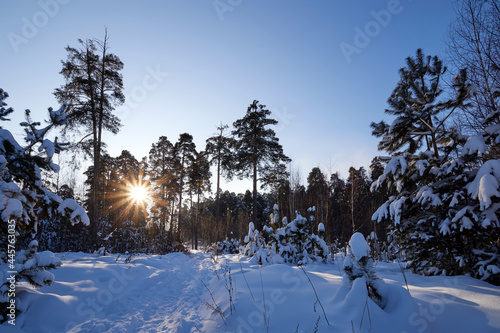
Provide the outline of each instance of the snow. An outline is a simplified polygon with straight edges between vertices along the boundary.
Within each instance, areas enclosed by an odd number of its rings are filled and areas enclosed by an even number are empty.
[[[397,175],[398,171],[402,174],[404,174],[407,168],[407,164],[405,159],[401,156],[394,156],[389,162],[386,166],[384,172],[384,174],[392,174]]]
[[[2,199],[1,206],[0,210],[2,210],[2,215],[1,213],[2,220],[7,221],[13,218],[21,218],[22,216],[23,209],[21,201],[18,199],[13,198],[9,198],[2,196]]]
[[[423,175],[426,169],[430,164],[427,160],[418,160],[415,164],[416,168],[418,171],[420,176],[424,176]]]
[[[392,219],[394,219],[394,223],[397,225],[400,223],[402,210],[404,202],[408,199],[406,196],[403,196],[397,200],[393,201],[390,205],[390,214]]]
[[[42,143],[39,147],[39,152],[41,152],[45,151],[48,157],[48,158],[52,158],[55,152],[55,148],[54,144],[51,140],[47,139],[44,139]]]
[[[433,193],[433,189],[431,187],[427,186],[423,186],[419,188],[419,189],[413,200],[416,200],[418,203],[423,204],[427,202],[429,202],[431,206],[438,206],[442,205],[442,202],[439,196],[439,195]]]
[[[387,176],[392,175],[396,182],[397,192],[401,192],[403,184],[399,178],[407,171],[408,167],[407,163],[404,157],[400,156],[393,156],[387,164],[384,169],[383,173],[371,186],[371,190],[373,191],[381,186],[381,185],[387,178]]]
[[[0,129],[0,148],[1,146],[0,153],[5,156],[6,152],[2,149],[5,147],[5,143],[3,143],[3,141],[7,141],[14,150],[16,152],[23,152],[24,149],[20,146],[13,136],[9,130],[4,129]]]
[[[486,145],[482,136],[477,134],[478,135],[473,135],[468,138],[463,148],[462,149],[462,155],[467,155],[478,154],[478,156],[482,156],[487,150],[487,149]]]
[[[88,226],[90,223],[89,217],[87,215],[85,211],[74,199],[68,199],[70,198],[66,199],[59,205],[58,210],[63,216],[66,214],[66,209],[68,209],[72,212],[70,216],[71,221],[72,219],[72,224],[79,223],[77,222],[82,222],[83,224]]]
[[[467,189],[470,195],[475,199],[477,198],[480,202],[480,206],[481,210],[487,209],[492,203],[491,196],[500,197],[500,193],[498,190],[499,186],[500,174],[500,160],[489,160],[484,163],[478,171],[474,181],[467,185]]]
[[[372,216],[372,220],[375,221],[380,222],[387,218],[389,213],[388,210],[388,208],[390,203],[391,202],[387,201],[378,208]]]
[[[254,223],[252,222],[249,223],[249,228],[248,235],[249,241],[255,238],[254,232],[255,228]],[[246,241],[244,242],[248,243],[248,241]]]
[[[369,256],[370,250],[370,248],[367,243],[364,237],[361,233],[357,232],[352,235],[352,236],[349,242],[349,245],[353,254],[355,258],[358,262],[361,258]]]
[[[472,221],[469,217],[470,215],[474,221],[479,221],[478,217],[474,213],[472,207],[468,206],[466,206],[456,213],[454,218],[453,218],[451,222],[455,224],[459,220],[461,224],[460,229],[461,232],[464,229],[471,229],[474,225]],[[465,215],[468,214],[469,216]]]
[[[61,258],[56,257],[51,251],[45,251],[37,253],[36,254],[36,258],[39,266],[47,267],[52,266],[60,266],[62,263],[60,259]]]
[[[351,288],[344,284],[341,273],[343,262],[338,255],[335,264],[312,263],[302,268],[286,264],[261,267],[248,258],[237,255],[224,255],[217,258],[216,264],[207,253],[196,252],[188,255],[176,253],[161,256],[137,256],[126,262],[127,256],[103,256],[80,253],[62,253],[57,255],[63,262],[62,267],[54,271],[56,278],[51,286],[45,286],[37,290],[28,289],[25,283],[18,284],[17,292],[19,308],[25,311],[16,318],[16,327],[4,322],[0,327],[1,332],[201,332],[313,332],[317,324],[318,332],[353,332],[389,332],[498,332],[500,328],[500,288],[466,276],[438,276],[426,277],[405,272],[409,293],[406,288],[405,280],[397,263],[376,263],[376,273],[381,279],[376,286],[387,302],[381,308],[367,296],[365,278],[355,279]],[[215,305],[215,311],[205,303]],[[233,295],[231,304],[228,288]]]

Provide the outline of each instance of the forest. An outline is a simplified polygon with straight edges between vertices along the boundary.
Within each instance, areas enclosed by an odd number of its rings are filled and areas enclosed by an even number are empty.
[[[54,277],[47,271],[60,265],[45,251],[111,254],[163,254],[196,250],[244,254],[258,257],[259,263],[288,262],[301,265],[311,261],[329,261],[337,253],[346,253],[352,234],[360,233],[365,236],[374,259],[384,261],[400,260],[415,273],[426,275],[466,275],[500,285],[500,157],[499,153],[500,135],[500,40],[498,36],[500,13],[497,1],[489,2],[464,0],[447,42],[448,58],[443,59],[419,49],[407,57],[387,103],[387,109],[375,115],[371,125],[372,135],[379,139],[380,156],[374,156],[370,165],[326,172],[319,165],[302,176],[284,150],[274,129],[278,123],[264,101],[254,100],[239,106],[241,113],[232,124],[214,123],[218,130],[199,147],[188,132],[172,137],[166,133],[153,142],[147,156],[134,156],[125,148],[118,157],[108,155],[102,133],[119,133],[122,122],[114,111],[125,102],[122,72],[124,64],[110,49],[108,31],[103,38],[82,39],[66,48],[67,58],[61,60],[61,87],[54,87],[54,95],[62,107],[57,110],[50,108],[46,119],[27,110],[21,126],[24,136],[22,144],[12,135],[19,130],[5,120],[22,106],[9,106],[8,84],[0,92],[0,213],[0,265],[10,265],[18,271],[16,278],[38,287],[51,283]],[[77,170],[81,163],[74,162],[75,170],[85,175],[85,194],[79,195],[75,181],[59,178],[56,157],[59,153],[74,161],[85,158],[91,163],[85,170]],[[243,193],[228,192],[220,185],[237,179],[251,180],[252,187]],[[1,273],[0,304],[6,302],[9,289],[7,274]]]

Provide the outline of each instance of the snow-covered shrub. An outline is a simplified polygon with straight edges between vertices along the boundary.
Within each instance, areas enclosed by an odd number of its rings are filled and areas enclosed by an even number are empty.
[[[328,247],[322,236],[319,235],[324,235],[324,225],[320,223],[323,227],[318,230],[318,235],[312,232],[311,227],[313,221],[305,218],[298,214],[294,220],[277,229],[274,223],[275,229],[268,226],[264,226],[262,232],[255,230],[254,224],[250,221],[249,228],[249,232],[244,241],[245,245],[242,252],[243,254],[251,257],[255,256],[257,260],[260,264],[271,263],[283,263],[283,262],[301,265],[305,265],[312,261],[318,261],[327,262],[330,252]],[[273,221],[278,221],[277,216]],[[278,208],[275,204],[275,212]]]
[[[148,246],[146,236],[146,227],[143,225],[138,225],[133,221],[129,220],[122,223],[116,228],[104,239],[106,243],[106,250],[112,253],[123,253],[127,252],[132,253],[145,253],[149,252],[147,248]]]
[[[245,256],[254,257],[258,263],[263,265],[271,263],[272,254],[269,247],[264,240],[262,233],[255,229],[255,226],[253,222],[250,222],[248,234],[244,237],[244,244],[242,252]],[[263,228],[268,228],[267,226]]]
[[[88,224],[89,220],[84,210],[72,199],[62,199],[42,186],[41,170],[58,172],[59,166],[52,162],[52,157],[64,149],[64,144],[58,143],[57,138],[53,141],[46,138],[48,131],[54,127],[65,124],[66,120],[65,105],[58,110],[49,109],[49,119],[45,127],[40,128],[41,123],[32,121],[30,110],[25,111],[26,121],[21,124],[25,133],[25,143],[22,147],[8,130],[0,128],[0,286],[0,316],[6,319],[6,305],[9,300],[8,292],[10,283],[8,279],[12,276],[6,272],[15,271],[15,282],[24,281],[35,287],[51,284],[54,279],[53,274],[46,271],[62,264],[50,251],[37,253],[38,243],[34,238],[37,233],[39,219],[52,219],[58,216],[66,216],[74,223]],[[13,108],[6,108],[5,100],[9,95],[0,88],[0,120],[5,121],[7,116],[13,112]],[[26,235],[34,240],[29,241],[23,240]],[[22,244],[28,244],[27,248],[21,248]]]
[[[382,308],[382,297],[377,289],[380,279],[376,276],[373,264],[373,260],[370,256],[370,249],[364,237],[361,233],[357,232],[352,235],[352,236],[349,242],[348,253],[344,261],[344,277],[348,282],[351,287],[356,279],[362,279],[368,292],[369,297]]]
[[[239,253],[240,243],[240,241],[236,239],[232,238],[230,239],[226,237],[222,242],[218,242],[218,247],[222,253],[227,254],[235,254]]]
[[[159,231],[156,229],[150,227],[148,231],[150,236],[147,241],[148,245],[148,252],[156,254],[164,254],[174,252],[181,252],[185,251],[185,249],[180,242],[176,244],[173,243],[171,239],[165,231]]]
[[[361,233],[354,233],[351,238],[347,249],[348,253],[344,262],[344,270],[343,283],[334,296],[333,303],[340,303],[340,312],[349,314],[349,320],[356,326],[363,327],[371,327],[367,330],[365,329],[361,331],[370,331],[372,326],[371,321],[375,318],[410,318],[419,312],[419,308],[411,296],[408,290],[396,284],[386,284],[381,278],[377,277],[370,253],[370,248]]]

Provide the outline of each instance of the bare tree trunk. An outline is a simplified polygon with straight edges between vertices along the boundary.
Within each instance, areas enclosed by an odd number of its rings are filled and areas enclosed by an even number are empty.
[[[216,203],[216,241],[220,241],[220,173],[221,161],[221,157],[220,146],[219,148],[217,166],[217,182]]]
[[[106,69],[107,43],[108,37],[106,28],[104,39],[102,43],[102,63],[101,65],[99,107],[97,111],[98,113],[98,121],[96,129],[97,131],[97,141],[93,143],[97,148],[97,152],[93,159],[95,163],[94,168],[98,176],[100,174],[101,164],[101,157],[102,135],[103,124],[104,110],[104,100],[106,76]],[[97,205],[97,213],[100,217],[101,213]]]
[[[199,212],[200,194],[200,190],[198,190],[197,197],[196,213],[195,218],[194,236],[195,244],[195,250],[199,249],[198,248],[198,230],[199,216]]]
[[[253,164],[253,206],[252,219],[255,225],[256,229],[261,230],[261,225],[260,221],[257,220],[257,164],[255,161]]]
[[[178,230],[178,240],[181,240],[181,232],[182,204],[182,198],[184,183],[184,156],[182,156],[181,163],[180,173],[179,192],[178,214],[178,222],[177,220],[178,226],[177,225]]]

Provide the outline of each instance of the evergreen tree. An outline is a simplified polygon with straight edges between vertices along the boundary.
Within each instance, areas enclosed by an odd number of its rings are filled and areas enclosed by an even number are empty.
[[[46,138],[47,134],[52,128],[65,125],[67,118],[65,111],[66,107],[64,104],[59,110],[48,109],[49,119],[45,127],[40,127],[42,123],[32,121],[30,110],[25,111],[26,121],[21,124],[25,131],[25,143],[22,147],[14,138],[9,130],[0,128],[0,277],[0,321],[7,320],[7,306],[10,300],[8,293],[10,284],[25,281],[35,287],[52,284],[55,276],[47,270],[61,266],[61,261],[48,251],[38,252],[38,242],[36,238],[39,220],[68,216],[72,223],[89,223],[86,213],[73,199],[68,198],[64,200],[42,186],[41,170],[59,172],[59,166],[52,161],[54,154],[58,154],[65,146],[57,141]],[[5,100],[9,95],[0,88],[0,120],[4,121],[9,120],[6,116],[13,112],[13,108],[6,108]]]
[[[370,215],[374,212],[369,212],[370,188],[364,167],[357,169],[353,167],[350,167],[349,172],[349,178],[347,179],[346,190],[346,198],[349,206],[351,227],[352,227],[350,235],[357,231],[368,234],[372,231],[372,224],[370,220]],[[361,206],[365,209],[360,209]]]
[[[438,58],[425,58],[419,50],[416,59],[409,58],[407,62],[408,68],[400,71],[402,77],[389,101],[392,108],[388,113],[398,115],[391,127],[374,123],[374,134],[383,138],[379,146],[393,154],[383,173],[373,184],[374,189],[386,184],[396,191],[373,215],[373,219],[379,221],[386,219],[392,220],[395,236],[399,238],[410,267],[416,272],[427,274],[469,274],[498,284],[500,275],[498,223],[498,182],[500,178],[500,167],[497,160],[490,160],[482,164],[482,157],[497,140],[499,134],[498,125],[493,125],[483,133],[466,138],[447,126],[446,121],[454,111],[466,104],[471,92],[464,70],[454,78],[455,96],[445,102],[439,100],[441,92],[439,76],[444,70]],[[419,70],[420,76],[410,73],[415,69]],[[499,120],[492,120],[494,124]]]
[[[196,146],[191,135],[187,133],[182,133],[174,146],[174,156],[176,164],[175,170],[178,181],[178,213],[177,226],[178,238],[181,239],[181,232],[183,231],[182,210],[182,205],[183,193],[184,193],[186,184],[188,184],[187,178],[189,174],[188,171],[192,164],[196,153]]]
[[[149,173],[151,185],[151,194],[152,198],[155,203],[152,208],[152,219],[159,222],[159,229],[162,234],[165,231],[169,220],[169,216],[173,215],[176,193],[175,189],[179,187],[174,173],[175,163],[173,145],[166,136],[161,136],[156,143],[152,144],[149,154]],[[172,235],[172,219],[170,219],[169,228],[169,234]]]
[[[125,221],[133,221],[137,224],[144,224],[146,217],[146,208],[144,202],[140,202],[133,197],[133,191],[141,187],[145,186],[144,177],[145,179],[144,168],[138,160],[127,150],[123,150],[119,156],[113,159],[113,166],[111,170],[114,178],[110,183],[111,186],[107,189],[107,194],[113,201],[111,211],[115,211],[115,219],[112,220],[114,225],[118,225]]]
[[[228,128],[228,125],[221,125],[217,129],[218,133],[206,140],[206,154],[211,157],[210,162],[212,164],[216,163],[217,170],[216,206],[217,207],[216,214],[216,227],[217,233],[219,233],[220,217],[220,178],[223,173],[228,179],[232,179],[233,165],[233,154],[231,149],[234,145],[234,140],[226,135],[224,131]],[[218,234],[216,239],[220,239]]]
[[[381,290],[383,290],[383,282],[376,275],[375,269],[373,264],[373,260],[370,255],[370,249],[362,233],[356,232],[351,237],[348,248],[348,254],[344,261],[344,279],[346,279],[351,289],[358,288],[366,289],[369,297],[378,305],[382,308],[384,308],[386,301],[382,299]]]
[[[370,245],[374,244],[376,248],[372,247],[372,253],[374,258],[381,258],[381,251],[387,251],[387,233],[388,225],[387,221],[383,221],[379,222],[374,222],[373,225],[374,236],[369,238],[373,241]],[[381,187],[372,190],[370,194],[370,217],[383,203],[387,201],[389,194],[386,187]],[[374,158],[370,166],[371,176],[370,175],[371,180],[370,185],[380,177],[384,172],[384,167],[380,159]]]
[[[253,181],[253,190],[252,194],[253,202],[253,211],[252,218],[257,228],[261,227],[262,221],[257,218],[257,184],[260,179],[263,187],[267,186],[272,184],[273,180],[287,178],[277,176],[277,173],[284,175],[286,171],[282,164],[292,161],[283,153],[283,149],[274,131],[269,126],[278,124],[277,120],[268,117],[272,114],[265,106],[254,100],[247,109],[245,116],[233,123],[234,129],[232,133],[236,138],[235,146],[236,154],[235,169],[240,178],[245,178],[252,177]]]
[[[440,146],[448,137],[446,126],[446,121],[458,108],[463,106],[464,101],[469,95],[469,91],[465,81],[466,77],[465,70],[455,77],[455,85],[458,94],[445,102],[441,101],[443,75],[447,70],[438,57],[425,56],[422,50],[418,48],[415,59],[409,56],[406,60],[406,67],[400,69],[400,80],[388,100],[389,108],[385,110],[385,114],[397,116],[390,126],[383,121],[369,125],[373,128],[373,135],[382,139],[378,146],[379,150],[384,150],[392,154],[403,153],[414,154],[423,149],[432,153],[436,159],[440,157]]]
[[[329,205],[330,209],[329,215],[330,219],[327,222],[327,229],[329,232],[329,237],[331,242],[338,240],[345,242],[347,241],[352,229],[351,225],[351,221],[348,213],[350,210],[348,206],[345,181],[340,176],[338,173],[333,173],[330,177],[329,185],[330,187]]]
[[[325,176],[322,171],[318,167],[314,167],[309,174],[307,179],[308,185],[307,190],[307,194],[309,202],[309,207],[315,207],[316,220],[321,220],[318,222],[325,222],[328,218],[328,185],[326,181]]]
[[[83,129],[84,137],[81,141],[84,151],[88,151],[93,158],[94,174],[101,175],[101,155],[103,146],[102,137],[103,131],[109,131],[115,134],[119,131],[120,121],[112,112],[116,107],[124,103],[125,98],[123,92],[123,80],[120,72],[124,65],[117,56],[109,52],[107,30],[103,42],[93,39],[79,40],[80,48],[66,47],[68,55],[66,61],[62,61],[63,68],[60,72],[66,80],[65,84],[55,90],[54,95],[59,102],[68,102],[68,119],[67,126],[71,129]],[[99,177],[94,177],[91,192],[92,207],[91,218],[95,223],[98,218],[98,200],[102,199],[97,196]]]
[[[189,183],[191,191],[195,193],[197,200],[195,211],[195,220],[192,219],[192,226],[191,230],[192,236],[192,242],[193,248],[198,249],[198,236],[199,214],[200,198],[203,192],[210,190],[210,179],[211,175],[209,162],[205,153],[206,152],[199,152],[195,154],[193,162],[189,171]]]

